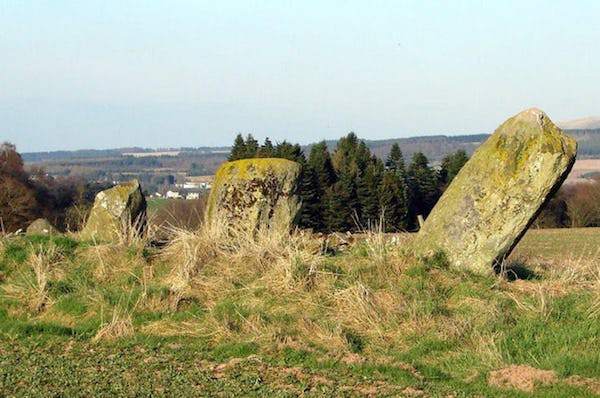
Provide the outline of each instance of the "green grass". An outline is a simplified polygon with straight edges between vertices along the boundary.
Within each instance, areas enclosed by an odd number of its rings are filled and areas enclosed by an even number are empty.
[[[294,238],[270,247],[266,241],[255,247],[241,245],[212,257],[202,257],[202,266],[176,298],[170,277],[181,259],[145,252],[140,247],[90,246],[65,238],[12,238],[0,248],[0,396],[161,396],[397,396],[417,391],[427,396],[552,397],[593,396],[591,390],[567,382],[574,375],[600,382],[600,320],[598,267],[595,262],[569,262],[564,272],[559,263],[569,252],[587,254],[579,239],[600,240],[600,229],[531,231],[520,244],[516,255],[527,260],[523,265],[537,277],[511,282],[495,276],[480,276],[451,269],[442,253],[426,259],[415,259],[398,247],[386,247],[386,256],[374,258],[369,255],[378,249],[364,245],[337,255],[320,256],[314,253],[311,240],[296,246]],[[514,364],[556,371],[558,382],[527,392],[490,386],[487,380],[489,372]],[[27,304],[36,291],[35,273],[31,264],[36,255],[48,262],[42,310],[35,310]],[[93,339],[100,330],[109,330],[111,338]],[[573,269],[579,273],[576,279],[566,277]],[[545,246],[546,239],[552,239],[552,250]],[[185,252],[176,248],[170,255]]]
[[[600,228],[572,228],[566,229],[562,228],[560,229],[532,229],[527,232],[515,249],[513,256],[539,257],[548,260],[561,260],[567,257],[576,259],[581,258],[600,260]]]

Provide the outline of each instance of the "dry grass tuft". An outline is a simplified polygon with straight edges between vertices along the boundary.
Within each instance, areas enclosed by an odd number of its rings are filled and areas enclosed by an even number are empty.
[[[334,293],[335,307],[334,312],[336,317],[340,323],[358,330],[368,331],[372,331],[381,336],[383,333],[381,329],[382,319],[378,306],[374,299],[373,294],[366,286],[359,282],[356,284],[338,292]]]
[[[173,267],[168,279],[168,283],[176,298],[175,307],[181,297],[189,286],[191,278],[198,273],[207,262],[217,257],[219,254],[224,252],[227,239],[228,226],[223,222],[215,221],[205,224],[196,231],[190,231],[183,229],[172,229],[168,232],[171,237],[170,241],[162,253],[162,258]]]
[[[153,239],[151,232],[155,232],[155,229],[147,228],[148,224],[145,213],[139,215],[135,220],[131,220],[128,216],[121,220],[121,228],[118,229],[117,242],[119,245],[131,247],[144,247]]]
[[[117,306],[113,310],[112,317],[110,321],[102,325],[91,341],[96,342],[103,340],[112,340],[124,337],[132,336],[134,334],[134,330],[131,313]]]
[[[130,247],[112,244],[100,244],[84,248],[78,251],[79,258],[94,266],[93,273],[95,278],[101,282],[110,282],[121,277],[125,274],[129,274],[137,267],[143,267],[145,262],[141,255],[142,248],[136,247]]]
[[[44,248],[37,248],[31,247],[32,254],[27,259],[26,268],[18,271],[19,278],[16,278],[13,283],[9,283],[2,286],[2,289],[7,296],[19,300],[20,302],[27,303],[28,310],[39,313],[51,305],[51,301],[48,295],[48,284],[51,272],[62,259],[60,251],[54,245],[50,245]]]

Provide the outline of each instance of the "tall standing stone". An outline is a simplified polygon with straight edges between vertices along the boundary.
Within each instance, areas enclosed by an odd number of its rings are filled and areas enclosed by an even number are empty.
[[[236,227],[253,229],[266,228],[282,230],[288,230],[296,216],[301,204],[297,193],[298,181],[301,169],[300,164],[289,160],[276,158],[253,158],[224,163],[217,172],[213,184],[207,205],[206,218],[209,222],[216,219],[224,220],[228,224]]]
[[[529,109],[507,120],[480,146],[454,179],[426,220],[415,241],[415,251],[422,253],[443,249],[453,266],[481,273],[487,273],[511,252],[551,195],[563,182],[575,161],[577,145],[574,139],[564,134],[548,117],[545,113],[537,109]]]
[[[92,209],[85,225],[79,235],[80,239],[103,241],[117,241],[122,237],[131,234],[135,234],[144,233],[146,226],[146,201],[138,181],[134,180],[129,182],[123,183],[109,189],[99,192],[96,196]]]

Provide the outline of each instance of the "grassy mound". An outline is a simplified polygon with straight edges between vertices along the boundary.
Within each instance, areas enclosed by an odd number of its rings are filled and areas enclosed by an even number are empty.
[[[484,277],[449,269],[443,253],[427,258],[414,258],[407,249],[409,235],[390,238],[372,232],[343,252],[328,251],[325,239],[300,231],[287,236],[261,232],[249,236],[215,223],[194,232],[177,230],[166,248],[153,248],[140,240],[108,246],[76,241],[66,237],[10,237],[0,241],[0,391],[8,395],[61,393],[65,395],[114,394],[224,395],[407,396],[484,396],[592,396],[600,374],[600,352],[597,348],[600,324],[600,263],[584,261],[568,261],[549,267],[539,263],[504,269],[504,275]],[[527,389],[520,389],[519,384],[489,382],[490,373],[518,364],[556,373],[551,384],[526,381]]]

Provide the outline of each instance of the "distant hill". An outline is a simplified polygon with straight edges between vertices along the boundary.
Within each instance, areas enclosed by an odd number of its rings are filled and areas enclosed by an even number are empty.
[[[175,148],[163,148],[155,149],[135,147],[128,148],[104,149],[97,150],[95,149],[88,149],[69,151],[26,152],[21,154],[25,162],[32,163],[36,163],[52,161],[62,161],[90,159],[109,158],[117,158],[125,156],[132,156],[137,157],[143,154],[159,156],[164,153],[177,152],[180,154],[205,154],[228,153],[231,147],[203,147],[193,148],[189,147]]]
[[[131,156],[138,157],[153,157],[169,156],[177,153],[181,156],[213,155],[220,154],[225,157],[231,147],[170,148],[151,149],[135,147],[133,148],[122,148],[94,150],[96,149],[68,151],[28,152],[22,154],[24,160],[28,163],[60,162],[69,161],[81,161],[95,159],[111,159]],[[380,140],[364,140],[376,156],[385,157],[394,143],[398,142],[406,156],[410,157],[415,152],[420,151],[424,153],[432,160],[439,160],[446,154],[463,148],[470,153],[489,135],[483,134],[475,135],[461,135],[453,136],[439,135]],[[332,151],[335,147],[338,140],[328,140],[327,143]],[[304,149],[307,156],[311,145],[305,145]]]
[[[575,120],[560,122],[557,125],[565,130],[589,130],[600,129],[600,117],[586,117],[588,118],[575,119]]]
[[[194,165],[202,174],[212,174],[222,161],[226,160],[230,147],[200,147],[198,148],[163,148],[154,150],[145,148],[125,148],[101,150],[58,151],[50,152],[22,153],[24,160],[29,164],[37,164],[42,165],[53,174],[62,175],[85,172],[92,172],[95,176],[97,171],[115,170],[134,172],[151,169],[175,173],[184,173]],[[437,163],[447,154],[463,148],[470,155],[490,134],[475,134],[449,136],[445,135],[425,136],[380,140],[364,140],[377,157],[385,158],[394,142],[399,144],[407,161],[417,152],[423,152],[433,163]],[[600,158],[600,128],[567,130],[566,132],[575,138],[579,142],[578,158]],[[328,140],[327,144],[332,151],[335,147],[338,140]],[[303,149],[308,156],[311,145],[306,145]]]

